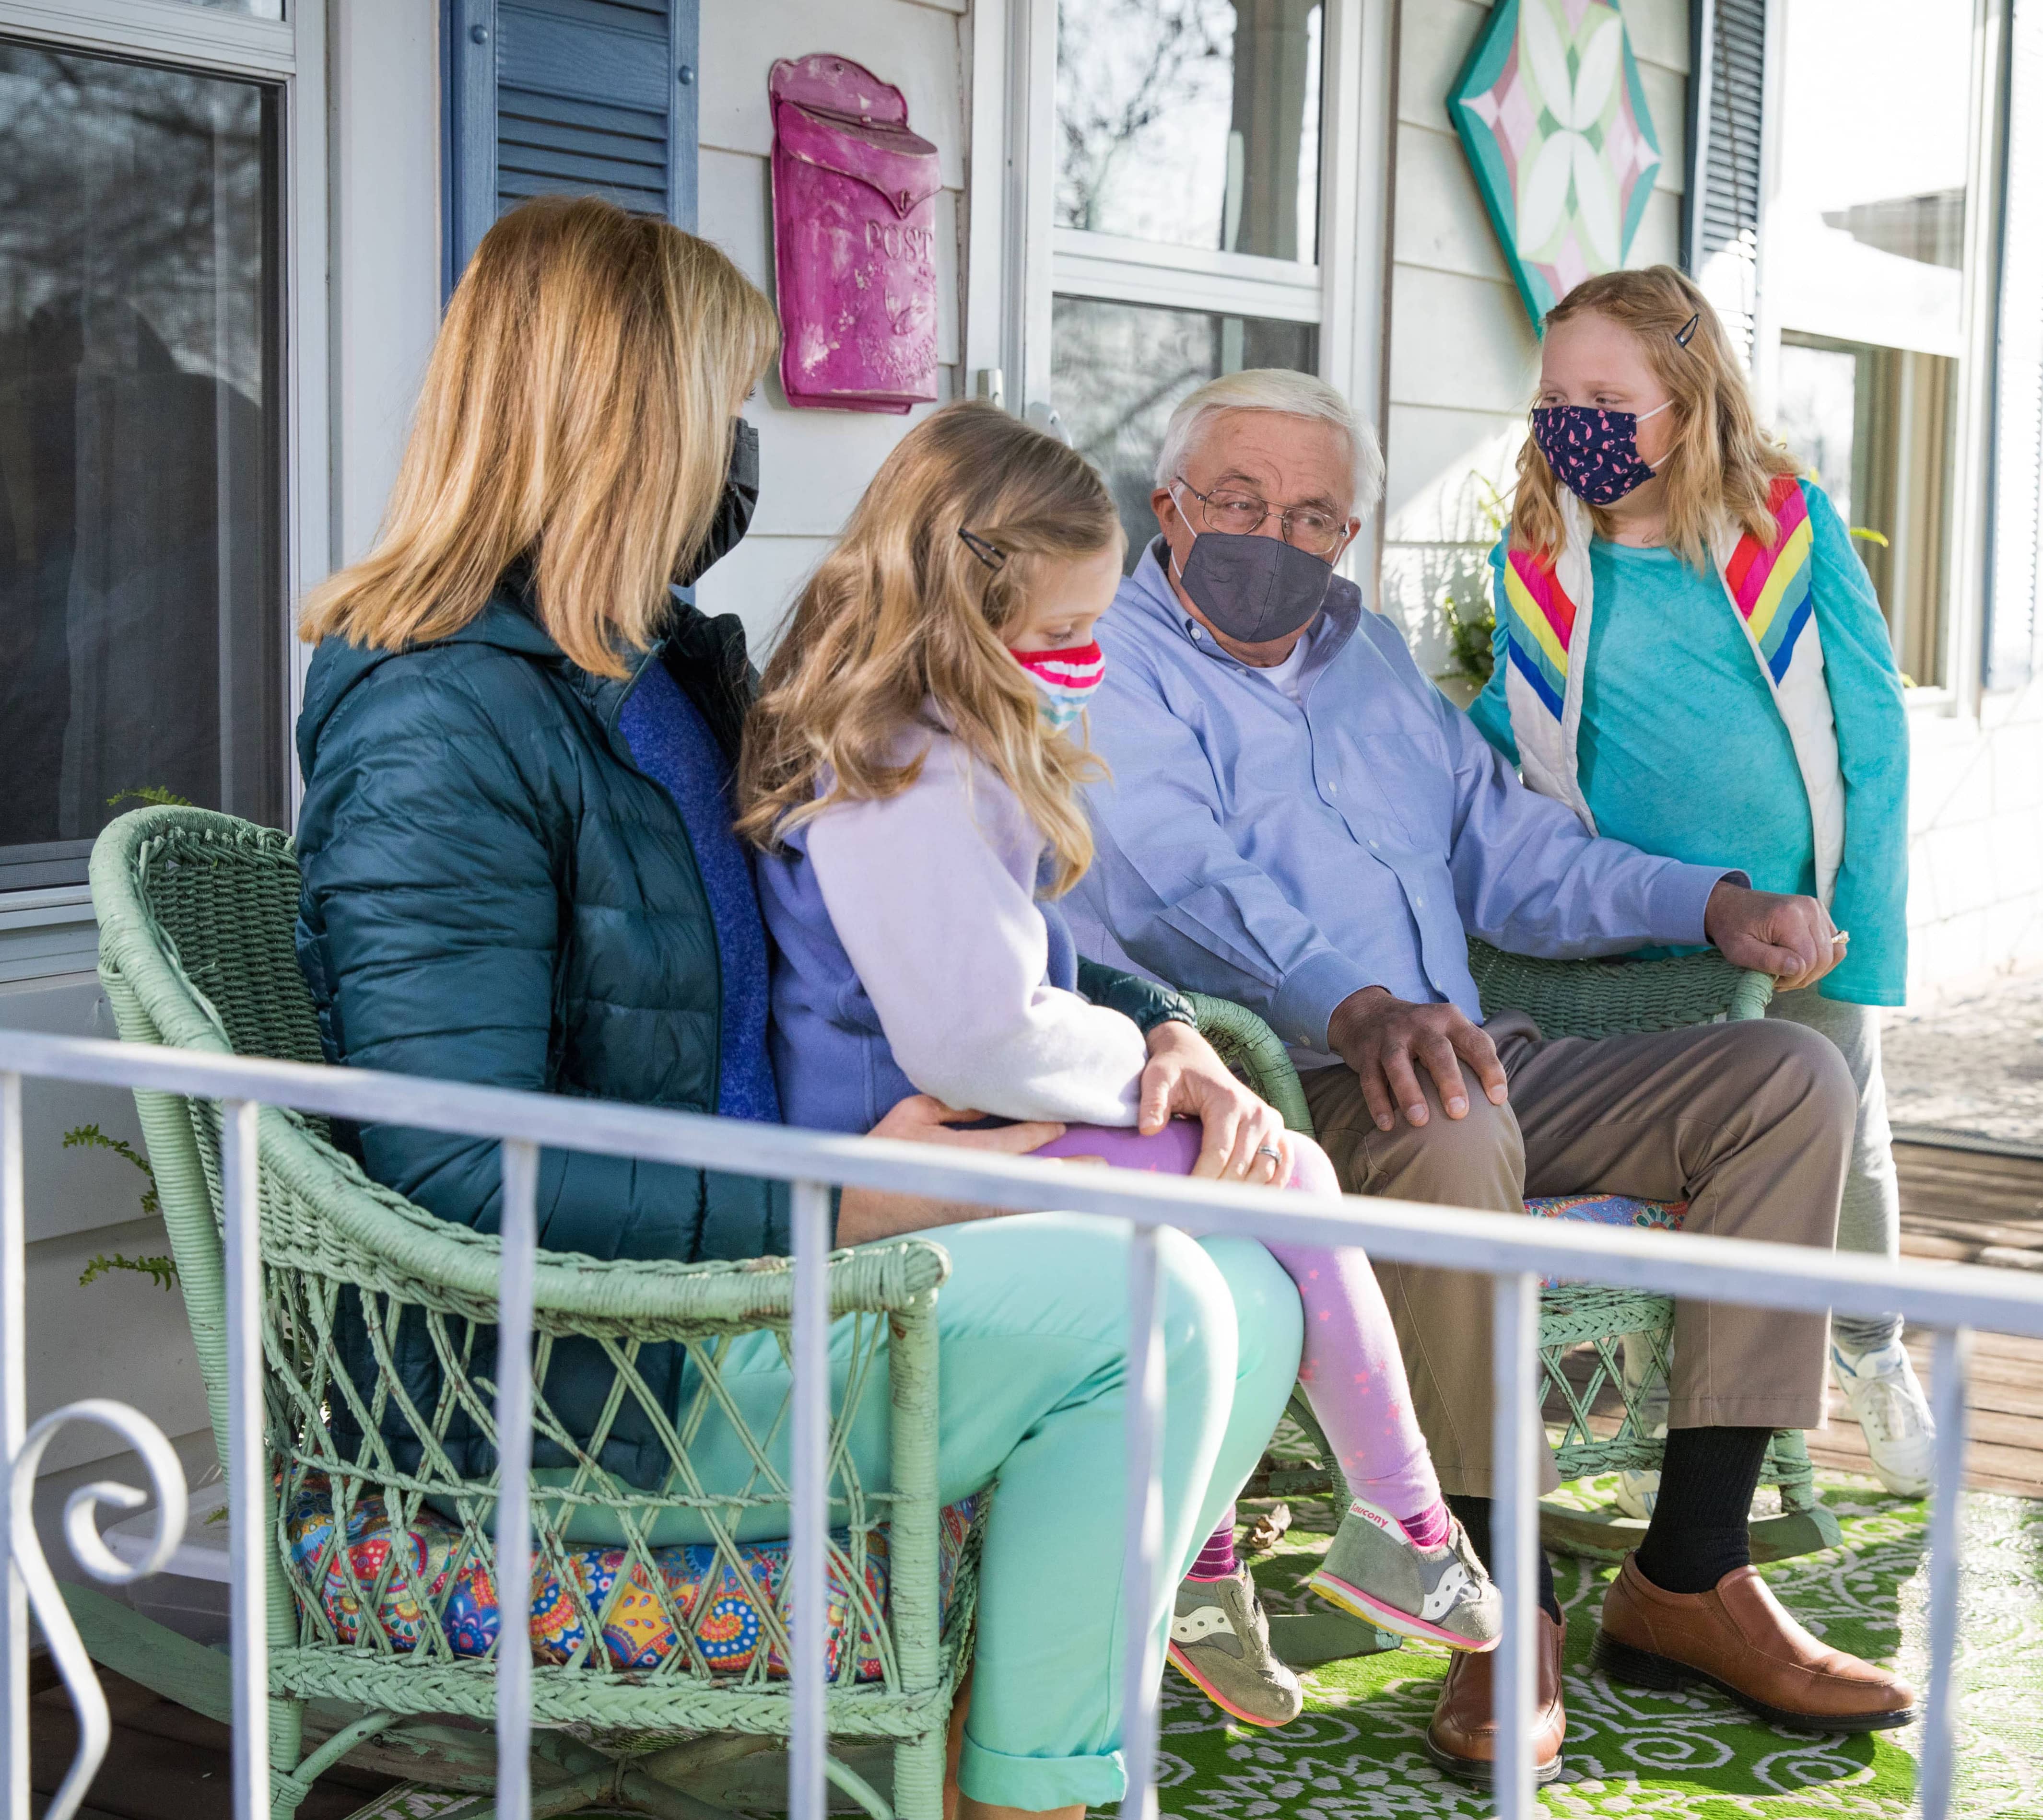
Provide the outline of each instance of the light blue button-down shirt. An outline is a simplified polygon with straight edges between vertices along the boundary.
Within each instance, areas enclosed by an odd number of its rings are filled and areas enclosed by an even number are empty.
[[[1309,634],[1294,701],[1267,676],[1227,655],[1175,598],[1151,547],[1098,626],[1106,674],[1089,708],[1092,743],[1113,775],[1088,793],[1098,856],[1066,906],[1081,953],[1248,1005],[1272,1024],[1301,1067],[1328,1065],[1328,1021],[1343,998],[1373,984],[1411,1002],[1450,1001],[1479,1021],[1480,1001],[1467,965],[1465,930],[1514,952],[1562,959],[1620,952],[1647,944],[1700,944],[1705,902],[1715,883],[1738,873],[1651,856],[1621,842],[1591,837],[1565,806],[1528,791],[1468,721],[1420,673],[1399,631],[1339,577]]]

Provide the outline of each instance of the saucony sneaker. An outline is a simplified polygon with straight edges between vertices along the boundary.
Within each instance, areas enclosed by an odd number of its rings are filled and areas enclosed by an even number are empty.
[[[1168,1660],[1211,1700],[1236,1719],[1262,1727],[1280,1727],[1297,1717],[1302,1708],[1302,1690],[1296,1674],[1271,1650],[1268,1627],[1248,1569],[1244,1563],[1233,1575],[1212,1580],[1185,1580],[1179,1588],[1167,1650]]]
[[[1457,1519],[1451,1519],[1447,1542],[1431,1550],[1414,1544],[1397,1519],[1363,1500],[1352,1502],[1320,1565],[1307,1582],[1311,1591],[1348,1614],[1386,1630],[1462,1651],[1487,1652],[1495,1647],[1501,1636],[1502,1607],[1500,1596]]]

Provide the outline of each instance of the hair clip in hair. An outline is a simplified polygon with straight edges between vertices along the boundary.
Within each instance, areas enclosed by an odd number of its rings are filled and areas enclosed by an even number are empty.
[[[972,552],[988,569],[997,573],[1003,568],[1007,559],[1007,554],[966,528],[960,527],[957,535]]]
[[[1674,338],[1678,346],[1686,349],[1700,324],[1700,312],[1692,316]]]

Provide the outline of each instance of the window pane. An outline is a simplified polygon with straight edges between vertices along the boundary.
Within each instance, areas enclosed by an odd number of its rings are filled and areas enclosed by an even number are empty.
[[[1954,502],[1969,456],[1954,437],[1964,346],[1965,258],[1973,100],[1973,0],[1796,0],[1785,19],[1778,197],[1771,206],[1764,282],[1769,307],[1781,324],[1780,426],[1792,449],[1814,463],[1849,522],[1877,535],[1857,545],[1876,585],[1901,669],[1918,684],[1941,683]]]
[[[1887,619],[1897,663],[1910,682],[1923,685],[1941,681],[1941,611],[1948,571],[1958,362],[1935,354],[1788,334],[1781,344],[1778,427],[1792,451],[1812,469],[1849,526],[1878,535],[1854,538]]]
[[[141,792],[167,795],[275,825],[283,818],[282,603],[279,559],[274,96],[258,85],[0,43],[0,726],[7,729],[7,788],[0,794],[0,887],[82,881],[91,837]]]
[[[1059,10],[1057,224],[1153,242],[1313,262],[1316,255],[1323,7],[1313,0],[1060,0]]]
[[[1973,0],[1797,0],[1786,17],[1779,196],[1771,206],[1765,284],[1784,327],[1856,341],[1953,356],[1961,351],[1962,271],[1973,58]]]
[[[1317,370],[1317,328],[1313,324],[1064,297],[1053,298],[1052,402],[1077,447],[1103,472],[1129,541],[1125,567],[1131,570],[1158,528],[1149,500],[1163,428],[1175,404],[1206,380],[1246,368],[1271,366]]]
[[[263,20],[281,21],[285,16],[283,0],[181,0],[181,3],[195,5],[209,10],[221,11]]]

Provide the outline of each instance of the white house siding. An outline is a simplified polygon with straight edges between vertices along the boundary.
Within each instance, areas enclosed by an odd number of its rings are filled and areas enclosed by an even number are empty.
[[[1481,0],[1400,0],[1390,303],[1383,601],[1402,620],[1425,669],[1436,672],[1447,661],[1437,603],[1443,587],[1474,584],[1492,538],[1469,476],[1481,473],[1501,486],[1508,480],[1537,369],[1537,341],[1447,111],[1447,97],[1489,12]],[[1622,6],[1663,158],[1630,255],[1635,266],[1675,260],[1679,251],[1689,29],[1687,0],[1623,0]]]
[[[964,5],[891,0],[703,0],[701,15],[702,94],[697,225],[770,295],[773,293],[768,75],[776,59],[830,51],[854,59],[905,92],[910,127],[938,146],[943,189],[936,201],[940,401],[960,395],[959,232],[964,193],[967,104]],[[761,660],[801,584],[827,549],[881,460],[926,405],[907,416],[790,408],[775,370],[746,409],[760,433],[762,493],[746,540],[702,580],[696,598],[706,613],[736,612],[745,621],[756,658]]]

